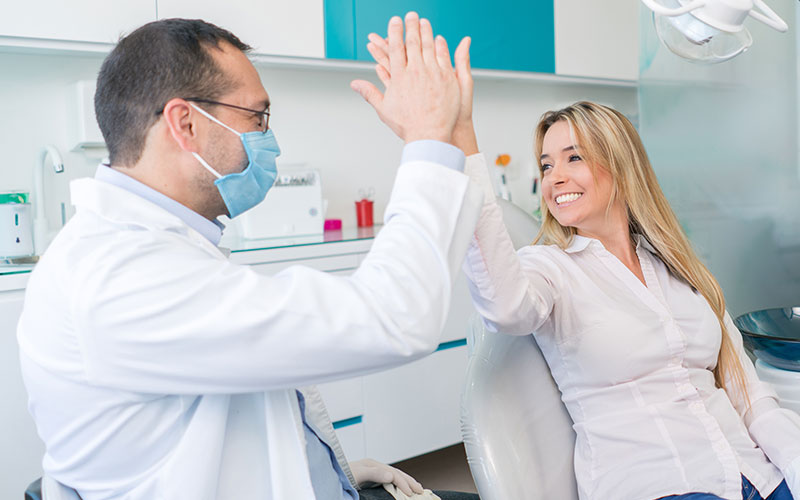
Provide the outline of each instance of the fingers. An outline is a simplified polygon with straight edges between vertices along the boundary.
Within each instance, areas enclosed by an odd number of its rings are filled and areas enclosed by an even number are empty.
[[[388,88],[391,82],[391,76],[387,70],[381,65],[376,65],[375,71],[377,75],[384,85],[385,88]]]
[[[459,86],[462,92],[462,96],[466,91],[471,95],[473,82],[471,75],[471,70],[469,50],[471,45],[471,41],[470,37],[465,37],[460,42],[455,52],[455,65],[457,78],[459,82]]]
[[[391,73],[391,68],[388,54],[389,54],[388,42],[376,34],[372,33],[368,37],[370,41],[367,45],[367,48],[375,61],[386,69],[388,73]]]
[[[351,82],[351,88],[358,93],[372,106],[379,112],[383,101],[383,94],[370,82],[363,80],[355,80]]]
[[[390,66],[390,62],[385,52],[384,52],[371,42],[367,44],[367,48],[374,60],[378,63],[379,67],[382,67],[385,71],[385,73],[391,75]]]
[[[404,492],[407,496],[411,496],[415,494],[422,494],[424,491],[422,485],[409,475],[402,471],[393,467],[389,466],[394,476],[392,483]]]
[[[402,21],[399,17],[395,16],[390,19],[388,27],[388,45],[389,49],[388,54],[390,62],[390,74],[399,74],[405,67],[407,62],[406,57],[406,52],[403,40],[403,25]]]
[[[420,31],[420,23],[419,18],[416,12],[407,12],[405,19],[405,37],[406,53],[408,64],[418,64],[422,62],[422,55]]]
[[[398,469],[398,472],[403,475],[406,479],[413,493],[422,494],[424,490],[421,484],[412,477],[404,472]]]
[[[394,476],[391,482],[406,495],[411,497],[414,493],[408,481],[409,477],[397,469],[392,470]]]
[[[465,74],[469,74],[470,70],[471,70],[469,50],[471,45],[471,37],[464,37],[459,44],[455,52],[455,65],[457,73]]]
[[[452,66],[450,58],[449,49],[446,40],[440,35],[436,37],[435,44],[436,58],[440,67],[446,70],[452,70]]]
[[[431,24],[427,19],[420,19],[420,31],[422,51],[422,58],[425,64],[429,66],[437,64],[435,50],[433,32]]]

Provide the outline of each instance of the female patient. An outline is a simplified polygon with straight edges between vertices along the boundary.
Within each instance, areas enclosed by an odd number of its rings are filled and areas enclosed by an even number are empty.
[[[784,475],[794,490],[800,461],[800,417],[778,407],[774,391],[758,380],[752,364],[744,353],[740,335],[725,310],[725,300],[716,280],[698,259],[663,194],[635,129],[620,112],[594,103],[579,102],[564,109],[545,113],[535,130],[535,149],[542,180],[542,228],[533,245],[514,251],[489,184],[484,158],[480,155],[469,156],[466,169],[472,178],[486,187],[487,200],[464,266],[472,283],[473,301],[490,329],[520,335],[533,332],[560,389],[576,430],[575,469],[581,498],[647,500],[662,498],[711,499],[792,499]],[[461,147],[475,152],[474,136],[467,136]]]
[[[514,251],[492,190],[484,157],[479,154],[472,121],[472,81],[469,70],[468,38],[456,50],[456,71],[462,95],[461,110],[451,141],[468,155],[464,171],[485,190],[485,203],[465,265],[475,305],[489,329],[509,334],[534,334],[561,392],[576,431],[575,470],[580,498],[609,500],[698,499],[789,500],[800,495],[800,416],[778,407],[776,393],[758,379],[753,366],[743,351],[741,336],[726,313],[724,297],[718,283],[695,254],[659,186],[636,130],[619,111],[585,101],[544,115],[535,130],[535,153],[542,177],[542,228],[533,245]],[[368,48],[378,63],[377,74],[387,87],[392,84],[387,42],[373,33]]]

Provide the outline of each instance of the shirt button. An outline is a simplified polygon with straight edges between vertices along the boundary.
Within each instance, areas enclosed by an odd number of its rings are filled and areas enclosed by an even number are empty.
[[[670,362],[673,366],[677,366],[681,364],[681,362],[680,358],[676,357],[672,357],[674,358],[671,358]]]
[[[698,412],[704,410],[704,406],[702,403],[698,402],[691,402],[689,406],[691,410]]]
[[[682,384],[679,388],[680,391],[686,393],[693,392],[693,387],[689,384]]]

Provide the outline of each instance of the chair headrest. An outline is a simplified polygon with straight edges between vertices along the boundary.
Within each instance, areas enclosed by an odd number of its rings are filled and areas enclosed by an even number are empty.
[[[540,223],[532,216],[516,205],[502,198],[496,200],[502,211],[503,218],[515,250],[532,243],[540,228]]]

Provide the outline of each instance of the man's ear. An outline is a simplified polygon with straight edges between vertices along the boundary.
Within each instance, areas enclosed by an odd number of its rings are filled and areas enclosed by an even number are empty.
[[[163,110],[163,117],[170,134],[182,150],[190,152],[197,152],[198,130],[196,124],[197,117],[201,115],[186,101],[179,98],[173,98],[166,103]]]

